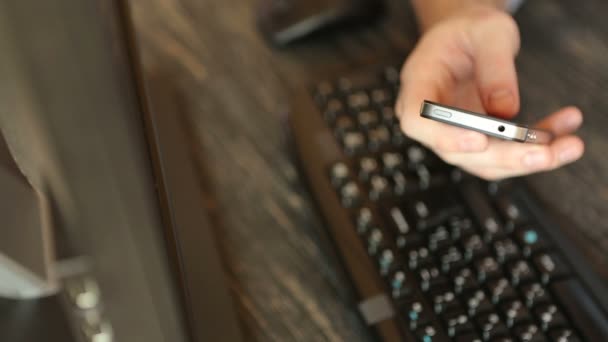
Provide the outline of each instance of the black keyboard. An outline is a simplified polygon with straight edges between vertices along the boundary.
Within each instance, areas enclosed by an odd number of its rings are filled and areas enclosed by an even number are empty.
[[[364,320],[375,328],[382,340],[435,342],[440,341],[608,341],[608,322],[604,295],[596,293],[602,281],[591,272],[580,274],[584,260],[547,218],[522,181],[485,182],[443,162],[429,150],[404,135],[393,112],[393,105],[399,86],[399,72],[395,67],[317,84],[312,91],[295,95],[290,124],[301,169],[324,216],[336,247],[344,262],[360,300],[359,308]]]

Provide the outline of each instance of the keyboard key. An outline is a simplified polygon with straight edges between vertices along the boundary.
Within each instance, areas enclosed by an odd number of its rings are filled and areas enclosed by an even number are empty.
[[[331,98],[327,103],[326,108],[324,112],[324,118],[328,123],[333,124],[337,117],[341,115],[346,115],[346,109],[343,103],[340,99],[336,98]]]
[[[391,103],[392,101],[392,95],[390,90],[386,88],[376,88],[371,91],[371,98],[373,103],[378,105],[382,105],[386,103]]]
[[[410,330],[415,330],[421,326],[431,321],[432,316],[430,308],[426,304],[420,297],[418,300],[411,301],[404,306],[404,312],[409,325]]]
[[[373,255],[371,256],[376,255],[383,246],[385,242],[385,238],[384,235],[380,229],[376,228],[375,228],[371,230],[367,239],[367,246],[368,254]]]
[[[391,290],[391,294],[392,298],[398,301],[402,301],[410,298],[414,292],[415,288],[415,283],[413,279],[408,274],[405,270],[396,270],[389,279],[389,286]]]
[[[476,278],[474,274],[470,268],[464,268],[454,273],[453,277],[454,287],[454,291],[458,294],[465,293],[474,289],[478,288],[478,283]]]
[[[422,234],[414,233],[406,234],[398,234],[395,240],[395,243],[400,250],[412,250],[423,246],[424,238]],[[418,266],[414,266],[415,269]]]
[[[517,229],[515,232],[515,236],[517,241],[521,247],[524,254],[527,257],[548,247],[548,242],[545,236],[541,234],[538,230],[532,227],[526,227],[528,228]]]
[[[516,337],[522,342],[545,342],[546,340],[541,330],[534,324],[525,324],[516,327],[514,333]]]
[[[428,238],[429,243],[428,244],[429,250],[434,251],[442,249],[452,244],[452,241],[448,230],[445,225],[440,225],[435,228],[429,233]]]
[[[541,284],[537,283],[530,283],[532,284],[524,285],[521,289],[522,295],[526,305],[529,308],[535,307],[541,304],[547,303],[551,300],[548,293]]]
[[[394,152],[384,152],[381,157],[383,168],[385,173],[390,175],[394,172],[403,168],[404,164],[403,158],[401,154]]]
[[[372,157],[363,157],[359,159],[358,165],[359,173],[359,178],[363,181],[368,181],[372,175],[376,174],[380,172],[380,168],[376,159]]]
[[[359,187],[355,182],[349,181],[341,188],[340,193],[341,201],[343,206],[348,208],[353,207],[359,204],[361,200],[361,193]]]
[[[506,278],[501,278],[496,280],[489,282],[487,287],[492,303],[497,304],[516,298],[517,294],[515,290]]]
[[[529,221],[529,216],[524,209],[516,204],[509,196],[505,194],[501,194],[495,199],[495,203],[499,213],[505,222],[509,222],[508,226],[510,226],[508,230],[512,230],[516,227]]]
[[[374,221],[372,212],[369,208],[365,207],[361,208],[360,208],[357,214],[356,220],[357,232],[360,234],[366,233],[371,227]]]
[[[437,267],[424,267],[419,270],[418,273],[420,281],[420,286],[422,290],[426,292],[433,289],[443,285],[447,284],[447,279],[440,271]]]
[[[351,116],[343,114],[337,116],[334,122],[334,132],[337,137],[341,137],[348,132],[352,132],[356,130],[357,126],[354,120]]]
[[[416,336],[418,341],[425,342],[434,342],[438,341],[442,342],[446,342],[450,341],[448,337],[444,334],[439,325],[435,322],[433,323],[427,324],[419,328],[416,332]]]
[[[499,316],[495,313],[489,313],[491,314],[482,315],[476,319],[477,324],[481,330],[482,334],[482,338],[486,341],[492,340],[498,337],[504,336],[508,334],[508,330],[505,324],[501,320]]]
[[[317,85],[313,91],[315,95],[315,100],[320,104],[325,103],[325,101],[336,93],[336,90],[332,83],[327,81],[323,81],[318,84]]]
[[[411,226],[405,216],[404,212],[398,207],[391,207],[388,211],[389,220],[392,226],[401,234],[405,235],[411,233]]]
[[[407,255],[408,261],[408,265],[410,269],[415,270],[421,267],[428,265],[433,261],[432,256],[429,251],[426,247],[416,248],[408,251]]]
[[[480,258],[489,254],[486,245],[478,234],[474,234],[464,239],[462,245],[466,259],[469,260]]]
[[[492,310],[493,306],[487,297],[483,290],[478,290],[464,297],[465,307],[468,314],[472,317],[476,316],[479,314],[488,312]]]
[[[348,94],[347,100],[348,106],[352,109],[358,109],[363,108],[369,106],[370,102],[370,99],[368,95],[365,91],[358,91],[349,95]]]
[[[462,210],[460,203],[445,189],[438,188],[430,192],[426,192],[417,198],[407,202],[408,204],[407,211],[411,213],[411,217],[415,219],[416,227],[419,231],[424,231],[430,228],[443,223],[450,217],[460,213]]]
[[[351,175],[350,171],[348,167],[345,163],[339,162],[332,166],[330,173],[331,182],[335,187],[339,187],[345,184],[349,179]]]
[[[343,135],[342,139],[342,143],[344,147],[345,151],[348,155],[354,155],[362,152],[365,148],[365,138],[362,132],[348,132]]]
[[[401,147],[405,145],[409,142],[411,141],[403,132],[400,127],[398,123],[396,123],[390,128],[392,139],[392,143],[397,147]]]
[[[523,283],[534,281],[536,278],[536,274],[528,262],[523,260],[518,260],[520,261],[511,262],[507,268],[507,272],[511,279],[511,283],[516,286],[520,284],[525,284]]]
[[[394,66],[389,66],[384,69],[383,74],[383,78],[389,83],[394,84],[398,84],[400,81],[400,73],[399,68],[393,67]]]
[[[558,329],[551,331],[549,335],[551,339],[552,342],[579,342],[583,341],[570,329],[564,328],[560,329]]]
[[[414,181],[412,181],[411,177],[406,176],[402,171],[396,171],[392,174],[391,178],[393,182],[393,193],[397,196],[401,196],[409,192],[412,192],[416,190],[416,186]]]
[[[515,300],[501,305],[501,312],[503,312],[508,327],[512,327],[516,325],[531,321],[532,317],[529,312],[525,305],[519,300]]]
[[[485,257],[475,262],[475,267],[477,274],[479,283],[482,283],[488,280],[498,278],[502,276],[502,271],[499,265],[493,257]]]
[[[382,277],[388,275],[391,270],[395,267],[396,263],[396,257],[395,252],[390,249],[391,248],[386,248],[380,252],[379,256],[378,261],[379,272]]]
[[[491,241],[505,237],[505,232],[501,222],[499,221],[498,216],[490,204],[488,196],[482,191],[478,183],[470,181],[462,184],[460,188],[464,198],[468,205],[473,209],[473,213],[479,224],[482,232],[482,236],[485,241]]]
[[[537,319],[540,323],[542,330],[547,331],[555,328],[562,327],[566,325],[567,321],[565,317],[555,305],[551,304],[547,304],[538,307],[534,309],[534,313]]]
[[[466,265],[466,261],[462,252],[456,246],[452,246],[443,252],[439,254],[439,258],[441,266],[441,270],[446,273],[454,271],[460,269]]]
[[[373,175],[370,179],[369,185],[370,189],[369,194],[369,198],[373,201],[377,201],[383,198],[387,197],[391,194],[391,190],[390,185],[388,181],[384,176],[378,175]]]
[[[377,126],[368,130],[368,147],[370,151],[376,151],[386,146],[390,143],[391,136],[389,131],[387,127],[383,126]]]
[[[456,342],[482,342],[482,341],[478,334],[474,332],[470,332],[463,335],[458,336],[453,340]]]
[[[457,240],[466,237],[470,236],[476,232],[471,219],[469,217],[457,216],[453,216],[448,219],[447,223],[453,240]]]
[[[507,238],[494,242],[493,247],[494,253],[498,262],[502,264],[506,262],[521,258],[521,254],[519,248],[512,239]]]
[[[388,125],[392,125],[398,122],[397,119],[396,115],[392,106],[388,105],[384,106],[383,106],[381,110],[381,114],[382,122]]]
[[[584,336],[583,337],[590,341],[608,341],[608,326],[606,323],[608,320],[605,313],[601,310],[587,291],[579,281],[575,279],[568,279],[555,282],[550,287],[556,297],[574,324]]]
[[[455,311],[461,308],[461,306],[456,296],[453,292],[448,290],[442,291],[437,291],[431,296],[433,305],[434,313],[438,314]]]
[[[540,278],[543,283],[546,284],[555,280],[561,278],[565,277],[571,273],[568,267],[561,259],[561,258],[554,253],[543,253],[536,256],[533,262],[540,274]]]
[[[453,338],[454,337],[468,333],[473,331],[474,327],[472,323],[467,315],[461,312],[459,313],[455,312],[444,315],[444,320],[448,336]]]
[[[375,126],[379,123],[379,117],[378,113],[374,110],[366,110],[359,112],[357,115],[357,121],[360,127],[367,130]]]

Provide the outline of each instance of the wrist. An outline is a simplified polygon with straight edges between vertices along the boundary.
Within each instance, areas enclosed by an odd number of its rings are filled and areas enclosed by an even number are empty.
[[[412,0],[413,5],[421,32],[425,32],[438,23],[463,13],[469,12],[473,10],[484,10],[488,11],[495,10],[500,10],[505,11],[508,0],[431,0]]]

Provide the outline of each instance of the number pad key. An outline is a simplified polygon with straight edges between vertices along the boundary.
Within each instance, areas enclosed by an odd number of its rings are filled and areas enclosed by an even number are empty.
[[[389,278],[389,287],[391,290],[391,295],[395,300],[400,301],[407,299],[413,294],[414,290],[415,283],[413,280],[411,275],[404,270],[396,270]]]
[[[505,324],[501,320],[497,313],[491,313],[490,314],[484,315],[476,319],[477,324],[481,330],[482,334],[482,338],[486,341],[492,340],[498,337],[504,336],[508,334],[508,330]]]
[[[535,315],[540,323],[541,327],[544,331],[559,327],[563,327],[567,323],[566,319],[559,309],[554,305],[550,304],[540,306],[534,310]]]
[[[435,322],[433,323],[427,324],[423,326],[416,330],[416,337],[418,341],[423,342],[438,342],[449,341],[441,329],[441,327]]]
[[[560,257],[553,253],[543,253],[536,256],[533,262],[540,274],[541,281],[545,284],[547,284],[553,280],[567,276],[570,272],[566,264],[562,261]]]
[[[465,255],[466,260],[470,260],[484,256],[488,254],[488,250],[485,243],[478,234],[474,234],[470,236],[463,239],[462,245]]]
[[[439,286],[443,285],[447,283],[447,278],[442,274],[438,268],[433,266],[434,267],[426,267],[419,270],[418,273],[420,281],[420,286],[423,291],[428,291]]]
[[[472,290],[478,287],[478,283],[476,278],[474,274],[470,268],[464,268],[454,273],[453,272],[454,291],[459,294]]]
[[[497,304],[501,303],[508,300],[516,298],[517,294],[515,290],[506,278],[501,278],[490,282],[487,287],[492,303]]]
[[[579,342],[583,341],[570,329],[564,328],[562,329],[557,329],[551,332],[550,333],[551,340],[555,342]]]
[[[385,146],[389,144],[391,139],[390,132],[387,127],[383,126],[375,126],[377,127],[370,128],[367,133],[368,143],[368,147],[370,151],[376,151]]]
[[[443,291],[435,292],[435,294],[431,296],[433,303],[434,312],[437,314],[454,311],[460,308],[461,306],[458,300],[453,292],[448,290],[449,291]]]
[[[414,330],[427,323],[431,320],[432,317],[430,309],[423,300],[415,300],[405,305],[405,312],[406,318],[409,323],[410,330]]]
[[[493,305],[489,300],[483,290],[478,290],[465,297],[465,307],[468,313],[471,317],[476,316],[481,313],[489,312],[493,309]]]
[[[517,285],[521,284],[535,280],[536,276],[534,271],[528,262],[523,260],[519,260],[512,263],[507,267],[509,277],[511,278],[511,283],[517,286]]]
[[[475,262],[475,267],[477,272],[478,280],[483,283],[484,282],[491,279],[497,278],[502,276],[502,272],[500,266],[493,257],[485,257]]]
[[[519,326],[515,328],[515,336],[522,342],[545,342],[546,340],[541,330],[534,324],[525,324]]]
[[[446,328],[448,336],[453,338],[453,337],[457,336],[473,331],[474,327],[468,316],[462,312],[455,312],[444,315],[444,321]]]
[[[522,286],[521,290],[522,296],[524,300],[527,307],[531,308],[541,304],[548,303],[550,300],[549,294],[547,292],[539,283],[532,283],[527,285]]]
[[[532,227],[527,228],[519,229],[515,232],[515,236],[517,241],[520,245],[525,256],[528,257],[531,255],[548,247],[547,239],[536,229]]]
[[[460,269],[466,265],[466,261],[463,254],[457,247],[453,246],[443,252],[439,254],[439,258],[441,266],[442,272],[451,272]]]
[[[508,239],[499,240],[493,243],[493,247],[494,253],[498,262],[502,264],[503,263],[520,258],[521,254],[519,248],[512,239]]]
[[[423,266],[428,265],[432,262],[432,257],[430,253],[426,247],[420,247],[411,250],[407,253],[408,265],[410,269],[415,270]]]
[[[501,305],[501,311],[503,312],[506,319],[506,323],[508,327],[512,327],[519,324],[530,321],[532,317],[529,312],[525,305],[519,300],[515,300]]]
[[[444,248],[452,244],[452,241],[448,229],[444,225],[440,225],[433,229],[428,236],[428,240],[429,242],[428,246],[430,251],[436,251]]]

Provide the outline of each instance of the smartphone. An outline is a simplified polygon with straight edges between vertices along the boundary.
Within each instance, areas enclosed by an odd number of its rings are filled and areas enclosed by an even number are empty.
[[[544,144],[549,143],[553,138],[553,134],[548,131],[530,128],[524,125],[514,123],[489,116],[439,104],[425,100],[421,105],[420,115],[425,118],[468,129],[480,132],[490,136],[511,141]]]

